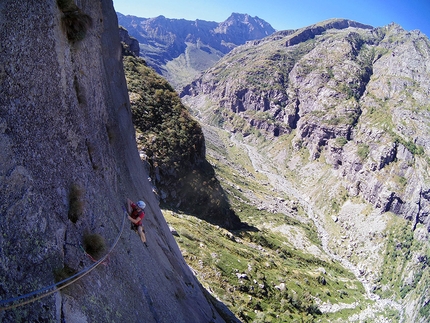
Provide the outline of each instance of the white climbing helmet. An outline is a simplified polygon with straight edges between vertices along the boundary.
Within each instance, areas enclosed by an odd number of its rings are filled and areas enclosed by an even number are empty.
[[[141,201],[139,201],[138,200],[137,205],[139,208],[144,209],[146,206],[145,202]]]

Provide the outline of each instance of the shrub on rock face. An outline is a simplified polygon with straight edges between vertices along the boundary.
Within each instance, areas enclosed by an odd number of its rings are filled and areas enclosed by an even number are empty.
[[[362,161],[363,161],[368,157],[369,153],[369,146],[365,144],[360,144],[357,149],[357,154]]]
[[[83,239],[84,249],[91,257],[97,260],[101,258],[102,257],[105,250],[106,250],[106,246],[104,238],[101,235],[97,234],[86,234]]]
[[[75,223],[77,222],[83,213],[84,207],[83,195],[84,193],[83,189],[78,185],[77,184],[73,184],[70,189],[69,196],[69,207],[68,216],[69,220]]]
[[[57,283],[66,279],[76,274],[77,272],[77,270],[68,266],[69,265],[65,265],[63,268],[55,270],[54,272],[55,282]],[[61,283],[60,286],[62,285]]]
[[[79,41],[84,39],[88,30],[88,29],[92,27],[92,18],[88,15],[82,12],[80,8],[76,6],[73,0],[57,0],[57,4],[60,9],[64,15],[62,18],[62,26],[66,34],[69,41],[74,42]]]

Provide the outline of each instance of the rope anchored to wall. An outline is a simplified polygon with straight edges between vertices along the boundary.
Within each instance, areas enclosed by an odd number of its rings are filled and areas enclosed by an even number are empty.
[[[61,281],[51,285],[18,297],[6,299],[0,301],[0,312],[22,306],[31,303],[48,296],[74,283],[88,274],[105,261],[116,246],[122,234],[126,217],[123,217],[123,220],[120,232],[109,250],[105,255],[90,266],[85,268],[79,272]]]

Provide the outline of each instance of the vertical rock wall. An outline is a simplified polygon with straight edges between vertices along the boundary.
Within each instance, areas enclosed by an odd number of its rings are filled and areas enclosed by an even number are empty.
[[[42,2],[6,0],[0,3],[0,255],[0,300],[4,300],[34,291],[55,282],[55,272],[66,266],[78,272],[94,263],[81,249],[85,234],[98,234],[104,238],[107,250],[112,244],[122,228],[124,198],[143,199],[147,202],[145,224],[149,248],[143,247],[137,235],[130,231],[128,222],[117,246],[109,257],[109,261],[69,287],[40,300],[11,310],[0,311],[0,322],[223,322],[185,263],[170,233],[148,183],[137,152],[125,80],[123,72],[117,20],[111,0],[94,1],[84,0],[74,2],[79,9],[67,13],[67,5],[73,6],[73,2],[67,0]],[[68,36],[62,24],[62,18],[77,15],[85,18],[83,22],[73,21],[71,27],[80,32],[74,36]]]

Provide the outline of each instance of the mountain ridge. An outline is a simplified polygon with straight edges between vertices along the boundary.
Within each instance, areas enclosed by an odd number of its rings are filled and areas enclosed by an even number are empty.
[[[201,20],[169,19],[163,16],[159,16],[155,18],[141,18],[133,16],[127,16],[117,13],[120,25],[127,29],[130,35],[139,41],[141,49],[140,53],[150,66],[167,79],[177,88],[186,84],[202,71],[209,67],[233,48],[249,40],[258,39],[268,35],[276,31],[268,23],[257,17],[252,17],[246,14],[233,13],[226,21],[219,23]]]
[[[253,148],[265,155],[268,164],[261,163],[259,174],[273,172],[273,188],[282,183],[290,185],[302,204],[326,230],[327,247],[335,256],[352,262],[358,269],[357,277],[364,276],[369,288],[386,297],[394,297],[408,309],[405,314],[399,309],[400,316],[408,322],[425,322],[429,315],[421,307],[428,307],[425,294],[429,287],[427,259],[430,203],[428,196],[430,179],[428,175],[430,143],[428,128],[430,121],[430,65],[430,41],[425,35],[417,31],[408,32],[395,23],[379,28],[358,24],[358,28],[342,23],[336,27],[338,20],[325,22],[294,31],[278,32],[261,40],[251,41],[234,49],[184,89],[180,96],[206,128],[215,128],[229,138],[223,146],[249,147],[245,157],[256,163],[252,155]],[[379,240],[377,230],[391,226],[383,218],[393,214],[408,220],[410,233],[402,240],[400,232],[405,229],[391,229],[388,240]],[[401,255],[393,255],[392,240],[402,245],[422,245],[413,251],[401,246]],[[224,163],[215,153],[221,149],[216,142],[210,142],[216,163]],[[418,264],[414,259],[423,259]]]
[[[250,43],[236,49],[227,55],[221,62],[210,69],[200,78],[184,89],[180,97],[193,97],[199,94],[208,95],[219,102],[219,106],[229,109],[239,116],[246,116],[248,111],[259,111],[267,114],[267,120],[256,118],[247,119],[250,127],[266,127],[272,131],[272,136],[276,137],[282,134],[286,134],[297,128],[301,138],[308,141],[312,151],[311,158],[316,159],[320,156],[320,148],[326,145],[327,140],[341,136],[349,141],[353,135],[353,130],[363,110],[358,102],[368,88],[368,84],[375,72],[373,65],[381,58],[385,49],[380,46],[381,54],[371,51],[379,46],[377,41],[383,29],[372,30],[366,27],[370,34],[362,37],[352,30],[345,35],[351,55],[362,53],[362,57],[352,59],[350,63],[356,65],[358,75],[351,74],[350,79],[344,80],[351,88],[340,88],[336,90],[346,101],[350,100],[349,107],[341,108],[348,112],[338,111],[339,117],[334,114],[330,116],[334,121],[327,120],[328,124],[324,125],[318,123],[319,119],[310,116],[314,113],[323,115],[329,110],[319,103],[318,95],[323,88],[322,81],[308,81],[316,87],[314,102],[307,97],[292,99],[296,96],[291,92],[290,81],[280,74],[284,72],[268,65],[272,72],[263,72],[264,66],[259,66],[260,62],[266,64],[278,63],[282,58],[279,50],[270,49],[269,59],[265,62],[262,58],[252,57],[256,63],[246,64],[243,60],[250,60],[247,55],[259,55],[252,51],[253,46],[258,46],[263,50],[266,40]],[[305,44],[320,34],[321,30],[316,30],[311,26],[296,35],[304,35],[301,42],[302,46],[307,46],[302,54],[291,59],[287,66],[290,80],[301,82],[303,78],[313,75],[320,77],[317,73],[312,74],[313,67],[308,65],[307,70],[299,70],[297,63],[302,61],[306,58],[307,52],[312,53],[317,51],[314,43]],[[327,71],[323,78],[344,87],[336,78],[329,64],[320,63]],[[251,79],[251,74],[261,78],[268,77],[267,83],[244,84],[239,81],[244,78]],[[277,40],[276,46],[295,47],[289,42],[297,38],[295,33],[285,36],[285,40]],[[414,41],[428,43],[428,39],[417,35],[402,44],[410,44],[415,47]],[[398,29],[397,25],[390,25],[385,30],[396,34],[406,32]],[[240,74],[235,74],[237,81],[230,81],[228,76],[232,69],[241,70]],[[427,151],[429,147],[428,139],[423,138],[416,139]],[[222,65],[224,61],[228,62],[230,70],[226,75],[220,73],[225,70]],[[420,148],[409,144],[411,150],[417,154],[422,154]],[[395,140],[400,140],[402,147],[408,144],[408,140],[398,138],[394,134]],[[303,122],[306,116],[311,119],[312,123]],[[327,102],[330,98],[330,93],[322,95],[327,96]],[[429,80],[423,79],[423,85],[427,84]],[[310,57],[305,64],[312,64]],[[217,79],[212,75],[223,75]],[[424,71],[415,76],[425,75]],[[283,91],[283,87],[287,87],[287,92]],[[394,157],[386,157],[393,161]],[[321,56],[313,58],[319,60]],[[308,93],[313,93],[310,88]],[[421,104],[426,104],[424,99]],[[286,106],[281,106],[284,101]]]

